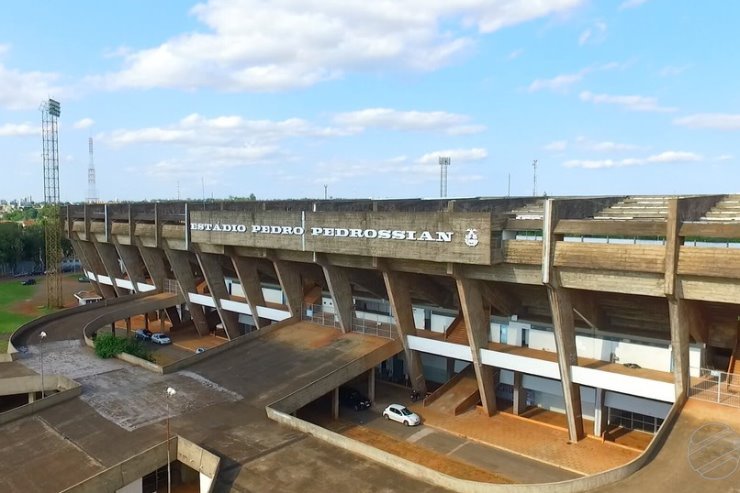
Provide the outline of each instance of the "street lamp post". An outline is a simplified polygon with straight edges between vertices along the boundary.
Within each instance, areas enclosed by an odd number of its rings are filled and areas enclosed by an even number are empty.
[[[43,343],[47,335],[45,331],[41,331],[39,335],[41,340],[40,345],[41,370],[41,394],[42,400],[45,396],[44,375],[44,362]]]
[[[166,390],[166,410],[167,418],[166,422],[167,436],[166,444],[167,452],[167,489],[168,493],[171,493],[171,482],[170,449],[170,416],[169,405],[170,397],[174,396],[176,393],[175,389],[169,386]]]

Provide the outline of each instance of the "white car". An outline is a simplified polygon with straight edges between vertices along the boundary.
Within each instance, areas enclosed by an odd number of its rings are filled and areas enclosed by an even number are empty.
[[[154,343],[163,345],[170,344],[171,344],[172,341],[171,341],[170,337],[163,333],[154,333],[151,337],[151,341]]]
[[[398,404],[390,404],[383,412],[383,418],[403,423],[406,426],[416,426],[421,424],[421,419],[418,415],[402,405]]]

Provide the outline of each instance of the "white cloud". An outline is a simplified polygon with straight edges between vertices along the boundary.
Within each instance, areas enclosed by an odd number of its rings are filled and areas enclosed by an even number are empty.
[[[673,119],[673,124],[694,128],[700,128],[724,130],[740,130],[740,114],[706,113],[701,113]]]
[[[665,151],[657,154],[641,158],[629,158],[618,160],[611,159],[591,160],[569,160],[563,163],[564,167],[573,168],[597,169],[606,168],[614,168],[655,164],[684,163],[701,162],[704,160],[703,156],[692,152],[680,151]]]
[[[586,0],[554,0],[534,2],[530,0],[467,0],[463,2],[450,2],[446,0],[381,0],[370,2],[363,0],[345,0],[341,2],[290,0],[267,2],[256,0],[211,0],[192,7],[191,14],[203,25],[199,30],[181,34],[151,48],[128,52],[125,47],[118,50],[124,61],[123,70],[91,80],[111,89],[130,87],[142,88],[163,87],[189,89],[208,87],[226,91],[272,91],[309,86],[322,81],[341,77],[348,72],[374,71],[388,68],[423,71],[433,70],[453,61],[475,44],[479,35],[550,15],[568,12]]]
[[[729,154],[723,154],[718,156],[714,159],[717,161],[724,161],[731,160],[735,157],[733,155]]]
[[[625,0],[620,4],[619,9],[620,10],[630,9],[638,7],[642,5],[648,1],[649,0]]]
[[[674,77],[679,75],[683,73],[692,66],[688,64],[678,66],[665,66],[659,71],[659,75],[663,77]]]
[[[420,164],[439,164],[439,157],[450,157],[452,166],[460,162],[467,162],[483,160],[488,157],[487,149],[481,148],[472,148],[470,149],[457,149],[443,150],[427,153],[418,158],[416,162]]]
[[[508,60],[514,60],[520,58],[524,53],[524,49],[517,49],[511,52],[510,52],[508,56],[507,55]]]
[[[582,32],[578,40],[578,44],[582,46],[588,44],[595,44],[602,43],[606,39],[607,25],[604,21],[596,21],[593,25]]]
[[[73,126],[76,129],[83,129],[91,127],[95,123],[93,119],[86,117],[74,123]]]
[[[551,142],[544,147],[545,150],[555,152],[561,152],[571,147],[580,151],[611,152],[618,152],[639,149],[639,146],[611,141],[595,141],[583,136],[578,136],[570,142],[566,140],[559,140]]]
[[[660,106],[655,98],[636,95],[621,95],[595,94],[588,91],[582,91],[579,96],[582,101],[597,104],[609,104],[621,106],[631,111],[654,112],[671,112],[676,111],[676,108]]]
[[[59,74],[34,71],[24,72],[8,68],[0,63],[0,108],[11,110],[24,110],[38,108],[41,102],[50,96],[55,97],[60,96],[65,92],[55,84],[59,78]]]
[[[2,56],[9,52],[10,48],[10,45],[6,44],[0,44],[0,56]]]
[[[32,125],[28,123],[17,124],[7,123],[0,126],[0,137],[34,136],[41,136],[41,130],[39,125]]]
[[[381,128],[395,130],[438,131],[453,135],[458,135],[482,132],[486,128],[481,125],[474,125],[469,123],[469,116],[439,111],[428,112],[412,111],[402,111],[385,108],[370,108],[357,111],[337,114],[334,118],[334,122],[358,130],[363,130],[367,128]]]
[[[544,149],[548,151],[559,152],[566,150],[567,146],[567,141],[565,140],[557,140],[559,141],[555,141],[551,142],[544,146]]]
[[[530,92],[535,92],[543,90],[549,90],[555,92],[565,92],[573,85],[583,80],[585,76],[593,72],[605,71],[621,69],[627,66],[630,62],[610,62],[599,65],[591,65],[573,73],[560,74],[551,78],[534,80],[526,89]]]
[[[555,92],[563,92],[575,83],[580,82],[583,78],[590,70],[588,69],[583,69],[578,72],[569,74],[561,74],[549,79],[538,79],[533,81],[528,87],[528,92],[535,92],[543,90],[549,90]]]

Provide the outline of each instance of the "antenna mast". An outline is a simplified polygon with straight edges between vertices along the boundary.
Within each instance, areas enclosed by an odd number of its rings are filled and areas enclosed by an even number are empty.
[[[440,173],[440,197],[443,198],[447,197],[447,182],[448,168],[451,161],[451,157],[439,157]]]
[[[534,159],[532,163],[533,169],[533,196],[537,196],[537,191],[536,193],[537,187],[537,168],[538,160]]]
[[[93,139],[91,136],[88,141],[89,145],[89,156],[88,179],[88,193],[87,202],[90,204],[98,203],[99,199],[97,195],[96,182],[95,169],[94,162]]]

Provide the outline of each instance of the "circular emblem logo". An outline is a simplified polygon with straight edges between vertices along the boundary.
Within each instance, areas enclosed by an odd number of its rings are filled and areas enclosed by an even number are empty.
[[[478,238],[477,231],[476,229],[468,229],[467,228],[466,233],[464,240],[466,245],[470,247],[475,247],[479,242]]]

